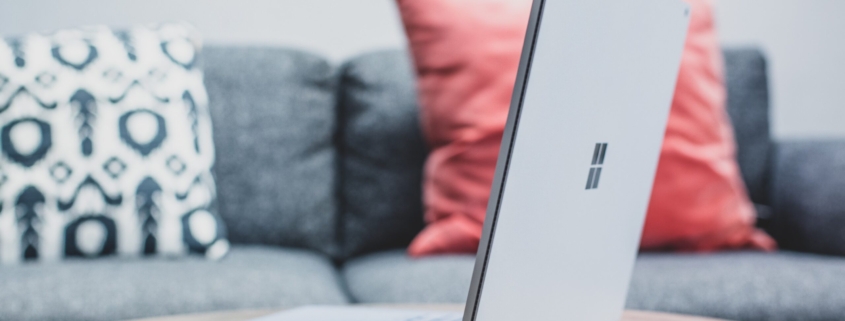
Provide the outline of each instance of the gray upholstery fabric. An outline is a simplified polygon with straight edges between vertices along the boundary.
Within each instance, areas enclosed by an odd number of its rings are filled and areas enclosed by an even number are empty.
[[[404,51],[386,51],[366,55],[350,61],[342,67],[339,115],[340,134],[338,139],[341,156],[342,240],[346,257],[383,249],[406,246],[423,225],[421,179],[426,150],[419,126],[415,81],[409,58]]]
[[[309,304],[345,304],[347,300],[341,288],[338,274],[327,258],[310,252],[258,246],[235,246],[227,257],[218,262],[195,258],[173,260],[163,259],[125,259],[79,260],[56,264],[32,264],[0,267],[0,320],[111,320],[216,310],[260,308],[281,308]]]
[[[845,256],[845,140],[838,141],[797,141],[778,144],[773,179],[773,206],[775,213],[772,217],[769,230],[782,247],[802,251]]]
[[[771,168],[772,145],[770,135],[769,98],[766,61],[763,55],[759,50],[751,48],[737,48],[724,50],[726,69],[726,83],[728,90],[728,110],[735,132],[735,137],[738,146],[737,155],[740,168],[751,198],[755,203],[768,205],[769,180]]]
[[[845,312],[845,259],[784,252],[775,254],[755,253],[727,253],[708,255],[659,254],[641,254],[637,262],[627,304],[628,308],[635,309],[675,312],[739,320],[840,320]],[[406,303],[417,302],[460,303],[465,302],[474,265],[474,256],[435,257],[413,260],[400,251],[375,254],[350,261],[342,270],[348,289],[354,300],[366,303]]]
[[[355,302],[366,303],[462,303],[466,301],[476,257],[472,255],[438,256],[417,259],[409,258],[403,250],[386,251],[354,259],[346,263],[342,270],[342,274],[351,297]]]
[[[794,320],[799,321],[830,320],[841,320],[845,314],[845,259],[784,252],[776,254],[754,253],[726,253],[710,255],[650,254],[641,255],[638,261],[628,299],[628,307],[637,309],[666,311],[723,318],[731,320],[762,321]]]
[[[229,229],[230,240],[235,243],[253,243],[312,248],[328,254],[335,253],[336,213],[336,152],[333,142],[336,127],[335,96],[336,81],[334,69],[322,58],[296,51],[268,48],[232,47],[210,47],[205,50],[204,65],[212,115],[217,156],[216,173],[219,198],[219,211]]]

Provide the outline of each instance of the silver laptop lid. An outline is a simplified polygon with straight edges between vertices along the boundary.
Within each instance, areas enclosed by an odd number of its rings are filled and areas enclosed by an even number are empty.
[[[588,320],[617,321],[621,317],[640,238],[678,72],[691,9],[680,0],[535,0],[496,173],[464,321],[561,320]]]

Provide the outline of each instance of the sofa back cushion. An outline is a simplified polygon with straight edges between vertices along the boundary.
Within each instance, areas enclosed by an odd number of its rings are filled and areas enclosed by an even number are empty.
[[[738,147],[737,156],[743,178],[748,189],[751,200],[758,205],[769,205],[769,180],[771,168],[772,146],[770,135],[769,108],[769,97],[766,63],[762,51],[752,48],[731,48],[725,50],[726,81],[728,92],[728,110],[735,132]]]
[[[340,149],[344,151],[342,158],[341,198],[345,204],[342,219],[345,223],[342,232],[345,243],[362,242],[350,247],[351,253],[358,254],[384,248],[406,246],[421,226],[420,182],[419,177],[426,153],[418,126],[418,111],[413,91],[401,96],[395,89],[412,90],[415,85],[406,51],[397,51],[364,55],[349,62],[342,72],[343,81],[340,88],[341,132]],[[769,106],[765,61],[761,52],[753,48],[732,48],[724,51],[726,66],[726,82],[728,89],[728,111],[735,129],[740,169],[752,200],[759,204],[768,204],[768,178],[770,169]],[[390,226],[403,226],[399,229],[391,230]],[[366,97],[366,99],[349,99],[349,97]],[[396,153],[397,147],[403,148],[401,153]],[[398,171],[405,173],[405,177],[397,175]],[[382,174],[382,179],[374,179]]]
[[[423,226],[422,197],[422,170],[427,153],[419,125],[416,89],[410,59],[407,53],[398,51],[383,51],[352,59],[341,68],[339,102],[339,148],[341,155],[341,199],[343,205],[341,239],[346,257],[387,248],[406,246]]]
[[[205,52],[204,63],[217,155],[215,170],[218,188],[219,212],[229,228],[232,243],[256,243],[307,248],[330,254],[334,253],[336,214],[336,151],[333,141],[336,126],[335,71],[328,62],[319,57],[297,51],[269,48],[229,47],[208,47]]]

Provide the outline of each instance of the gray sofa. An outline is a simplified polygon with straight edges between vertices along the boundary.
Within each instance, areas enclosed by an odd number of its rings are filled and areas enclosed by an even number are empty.
[[[387,51],[360,56],[336,67],[319,57],[298,51],[273,48],[207,47],[203,57],[217,146],[218,209],[226,222],[233,247],[228,257],[216,262],[199,259],[132,259],[118,258],[0,267],[0,320],[110,320],[215,310],[289,307],[307,304],[388,303],[462,303],[466,298],[474,262],[471,254],[409,259],[402,250],[423,226],[420,193],[421,171],[427,150],[419,131],[412,69],[405,52]],[[761,217],[760,224],[778,239],[784,250],[774,254],[736,252],[704,255],[644,252],[638,260],[628,299],[628,308],[677,312],[739,320],[836,320],[845,318],[845,171],[845,141],[815,141],[771,142],[765,58],[755,49],[726,49],[729,105],[739,147],[738,158],[746,184]]]

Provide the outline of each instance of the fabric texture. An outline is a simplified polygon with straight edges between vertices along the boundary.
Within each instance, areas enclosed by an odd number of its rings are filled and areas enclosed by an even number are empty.
[[[397,0],[414,59],[418,82],[421,108],[420,113],[423,132],[431,151],[425,164],[423,192],[427,227],[415,238],[408,251],[415,256],[441,253],[474,252],[478,245],[497,158],[510,103],[527,26],[531,0],[461,1],[439,0]]]
[[[763,232],[755,229],[755,210],[747,194],[736,159],[736,148],[733,131],[726,109],[726,91],[723,76],[722,54],[720,50],[713,19],[713,3],[709,0],[687,0],[693,11],[679,75],[643,233],[641,248],[652,250],[712,251],[724,249],[750,248],[771,250],[776,247],[775,242]]]
[[[475,255],[443,255],[420,258],[411,258],[405,251],[395,250],[368,255],[353,259],[344,265],[341,272],[353,301],[366,304],[381,303],[393,303],[397,304],[408,303],[466,303],[475,262]]]
[[[725,74],[725,81],[728,93],[727,98],[727,108],[735,135],[737,147],[737,159],[744,182],[751,200],[756,204],[771,206],[769,197],[771,173],[772,169],[773,143],[771,139],[767,63],[763,54],[758,48],[724,48]]]
[[[811,320],[839,320],[845,313],[845,294],[842,290],[845,285],[845,280],[841,276],[845,271],[845,259],[787,252],[772,254],[755,252],[739,253],[728,252],[708,255],[644,254],[637,261],[628,297],[627,307],[631,309],[654,310],[719,318],[730,320],[762,321]]]
[[[161,259],[135,260],[104,259],[100,260],[71,260],[58,264],[21,265],[0,268],[0,320],[51,320],[72,321],[115,320],[234,309],[280,309],[312,304],[346,304],[347,299],[342,289],[338,273],[327,257],[306,251],[258,246],[234,246],[225,259],[214,262],[192,258],[176,260]]]
[[[26,260],[56,260],[66,257],[161,255],[183,255],[190,252],[218,258],[224,255],[229,247],[223,222],[213,212],[216,194],[211,170],[214,154],[207,95],[202,81],[203,73],[195,64],[202,48],[195,29],[183,24],[173,23],[137,27],[124,31],[113,31],[105,27],[64,29],[50,34],[33,34],[0,42],[0,131],[2,150],[0,161],[0,262],[11,263]]]
[[[423,227],[422,210],[422,170],[427,151],[420,131],[416,90],[411,62],[405,51],[382,51],[355,58],[345,63],[341,69],[338,112],[339,126],[340,178],[342,210],[341,216],[342,228],[340,232],[345,258],[383,249],[407,247],[411,240]]]
[[[842,200],[845,193],[845,142],[833,140],[806,140],[782,142],[778,144],[773,174],[772,203],[775,210],[769,222],[769,230],[784,248],[792,250],[834,255],[845,256],[845,204]]]
[[[206,83],[210,98],[210,108],[214,123],[217,162],[214,169],[219,187],[219,211],[229,229],[232,242],[288,246],[314,249],[327,254],[336,254],[337,206],[336,200],[337,158],[333,141],[336,128],[336,71],[322,58],[298,51],[275,48],[227,47],[209,47],[205,52]]]
[[[628,296],[627,308],[680,313],[736,320],[758,321],[771,320],[797,320],[816,321],[840,319],[845,313],[843,286],[845,282],[841,275],[845,270],[845,259],[787,252],[773,254],[754,252],[728,252],[713,254],[641,254],[637,262]],[[363,303],[462,303],[466,300],[475,261],[473,255],[435,256],[415,259],[400,250],[375,254],[355,259],[344,266],[342,273],[353,300]]]

